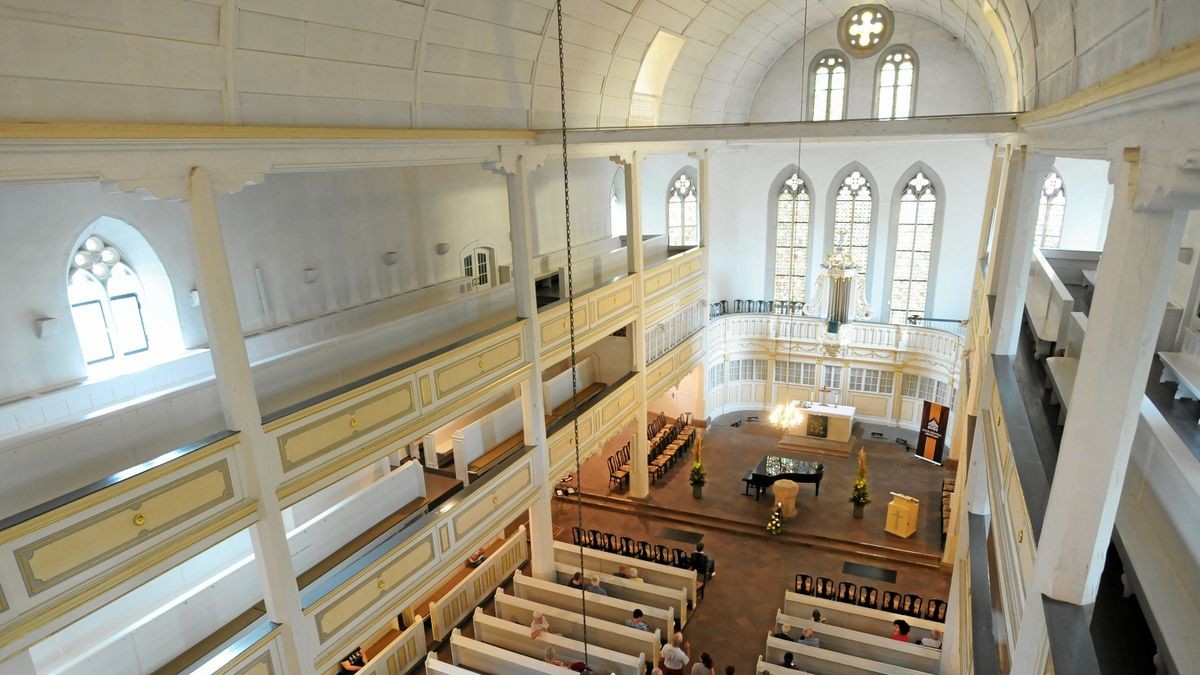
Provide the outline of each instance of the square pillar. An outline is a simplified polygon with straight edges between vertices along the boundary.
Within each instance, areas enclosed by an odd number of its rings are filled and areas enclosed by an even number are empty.
[[[631,498],[644,499],[649,493],[648,451],[649,443],[646,434],[647,422],[645,373],[647,357],[645,345],[646,325],[644,302],[644,272],[645,266],[642,237],[640,162],[642,158],[640,151],[634,150],[625,155],[612,158],[625,166],[628,255],[629,271],[634,277],[633,290],[636,319],[630,332],[633,357],[631,367],[636,374],[634,387],[637,404],[635,427],[631,440],[631,469],[629,479],[629,493]]]

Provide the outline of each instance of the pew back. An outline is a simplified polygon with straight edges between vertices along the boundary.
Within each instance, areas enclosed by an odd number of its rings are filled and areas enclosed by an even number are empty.
[[[573,670],[545,663],[540,657],[536,658],[512,652],[496,646],[462,636],[460,629],[455,628],[451,636],[451,654],[454,665],[469,669],[464,671],[448,671],[455,675],[461,672],[503,673],[507,675],[573,675]]]
[[[937,672],[940,656],[940,651],[913,643],[900,642],[889,638],[813,621],[777,612],[776,625],[789,624],[793,630],[792,637],[799,637],[799,631],[808,628],[813,630],[821,648],[862,657],[880,662],[929,673]]]
[[[584,643],[564,636],[545,634],[535,640],[531,638],[528,626],[522,626],[483,613],[482,609],[477,609],[473,618],[474,633],[479,641],[533,658],[541,658],[547,647],[552,647],[562,661],[569,663],[584,660]],[[612,673],[616,675],[644,675],[647,655],[640,653],[635,657],[609,649],[590,644],[587,648],[587,663],[594,671]]]
[[[823,675],[853,675],[874,674],[897,675],[921,675],[924,671],[915,670],[876,661],[863,657],[838,652],[820,647],[815,647],[768,636],[764,658],[771,663],[781,663],[785,653],[793,653],[796,667],[810,669]]]
[[[583,548],[584,564],[590,567],[607,570],[611,573],[616,571],[621,564],[636,568],[640,577],[644,582],[668,588],[681,588],[686,592],[688,601],[695,607],[697,600],[697,576],[695,572],[657,563],[642,561],[638,559],[593,549]],[[564,542],[554,541],[555,561],[570,564],[579,562],[580,548]]]
[[[640,582],[613,576],[590,567],[586,567],[582,570],[585,580],[594,575],[600,578],[602,586],[609,596],[664,609],[671,607],[679,618],[681,626],[687,625],[687,597],[684,589],[663,587],[647,582]],[[555,562],[559,582],[565,583],[579,570],[578,563],[572,564]]]
[[[813,610],[818,609],[828,624],[880,636],[887,636],[891,634],[893,620],[902,619],[908,623],[911,628],[910,637],[914,642],[931,635],[932,629],[944,630],[944,624],[888,612],[795,593],[789,590],[785,595],[783,614],[800,617],[811,616]]]
[[[663,609],[615,598],[588,594],[586,601],[586,615],[611,622],[623,623],[625,619],[631,616],[634,609],[641,609],[644,614],[643,620],[662,636],[673,635],[675,618],[672,608]],[[516,597],[578,613],[583,613],[583,599],[578,591],[559,584],[517,574],[513,580],[513,591]]]
[[[526,626],[530,625],[535,611],[541,612],[551,626],[551,632],[576,640],[583,640],[583,614],[504,594],[503,590],[498,590],[494,598],[496,615],[504,620]],[[658,631],[649,632],[629,627],[623,623],[609,621],[589,616],[586,627],[588,640],[593,644],[630,655],[645,654],[651,656],[657,653],[660,646],[660,635]]]

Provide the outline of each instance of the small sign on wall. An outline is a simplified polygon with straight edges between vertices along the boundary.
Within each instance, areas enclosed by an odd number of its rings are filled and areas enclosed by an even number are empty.
[[[917,447],[917,456],[932,463],[941,465],[944,451],[946,428],[948,424],[949,407],[928,401],[924,401],[920,430]]]

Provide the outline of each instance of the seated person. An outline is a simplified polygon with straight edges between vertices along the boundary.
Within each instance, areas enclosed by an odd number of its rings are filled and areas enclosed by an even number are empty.
[[[339,675],[344,675],[362,670],[365,665],[365,659],[361,647],[358,647],[339,663],[340,668]]]
[[[899,641],[906,642],[910,641],[909,635],[910,631],[910,627],[908,623],[901,619],[893,621],[893,630],[889,638]]]
[[[644,584],[644,579],[641,578],[637,569],[633,567],[628,567],[626,570],[627,578],[633,581],[638,582],[643,582]]]
[[[779,631],[773,634],[772,637],[789,641],[796,641],[789,634],[792,627],[788,624],[781,624]]]
[[[641,609],[634,609],[631,618],[626,619],[625,624],[629,627],[648,632],[652,632],[652,628],[643,619],[644,614]]]
[[[794,662],[794,655],[789,652],[784,655],[781,665],[786,668],[791,669],[796,669]]]
[[[695,550],[691,556],[692,567],[696,571],[704,575],[706,579],[715,577],[715,562],[711,557],[704,553],[704,543],[698,543]]]
[[[931,632],[931,637],[923,638],[918,642],[920,645],[937,649],[941,649],[943,638],[943,631],[934,628]]]
[[[557,655],[555,651],[551,646],[545,649],[543,661],[554,666],[565,667],[567,664],[563,661],[557,658]]]
[[[542,635],[551,632],[548,621],[541,612],[535,610],[532,617],[532,621],[530,625],[531,633],[531,639],[537,639]]]
[[[583,589],[584,585],[581,572],[575,572],[571,578],[567,583],[568,586],[574,588],[579,589]]]
[[[589,580],[589,585],[585,587],[586,591],[600,595],[608,596],[608,593],[600,586],[600,578],[596,575],[592,575]]]
[[[809,628],[803,628],[801,637],[797,642],[814,647],[820,647],[819,639],[815,637],[814,631]]]
[[[619,578],[629,578],[627,571],[629,568],[625,565],[619,565],[617,571],[612,575]]]
[[[812,620],[817,623],[827,623],[827,620],[823,617],[818,609],[814,609],[812,612]]]

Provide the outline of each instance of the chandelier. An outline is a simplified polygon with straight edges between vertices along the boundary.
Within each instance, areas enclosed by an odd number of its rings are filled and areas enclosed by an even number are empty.
[[[777,405],[769,417],[769,420],[772,425],[782,428],[787,428],[798,426],[803,420],[803,410],[801,402],[793,399],[790,403]]]

